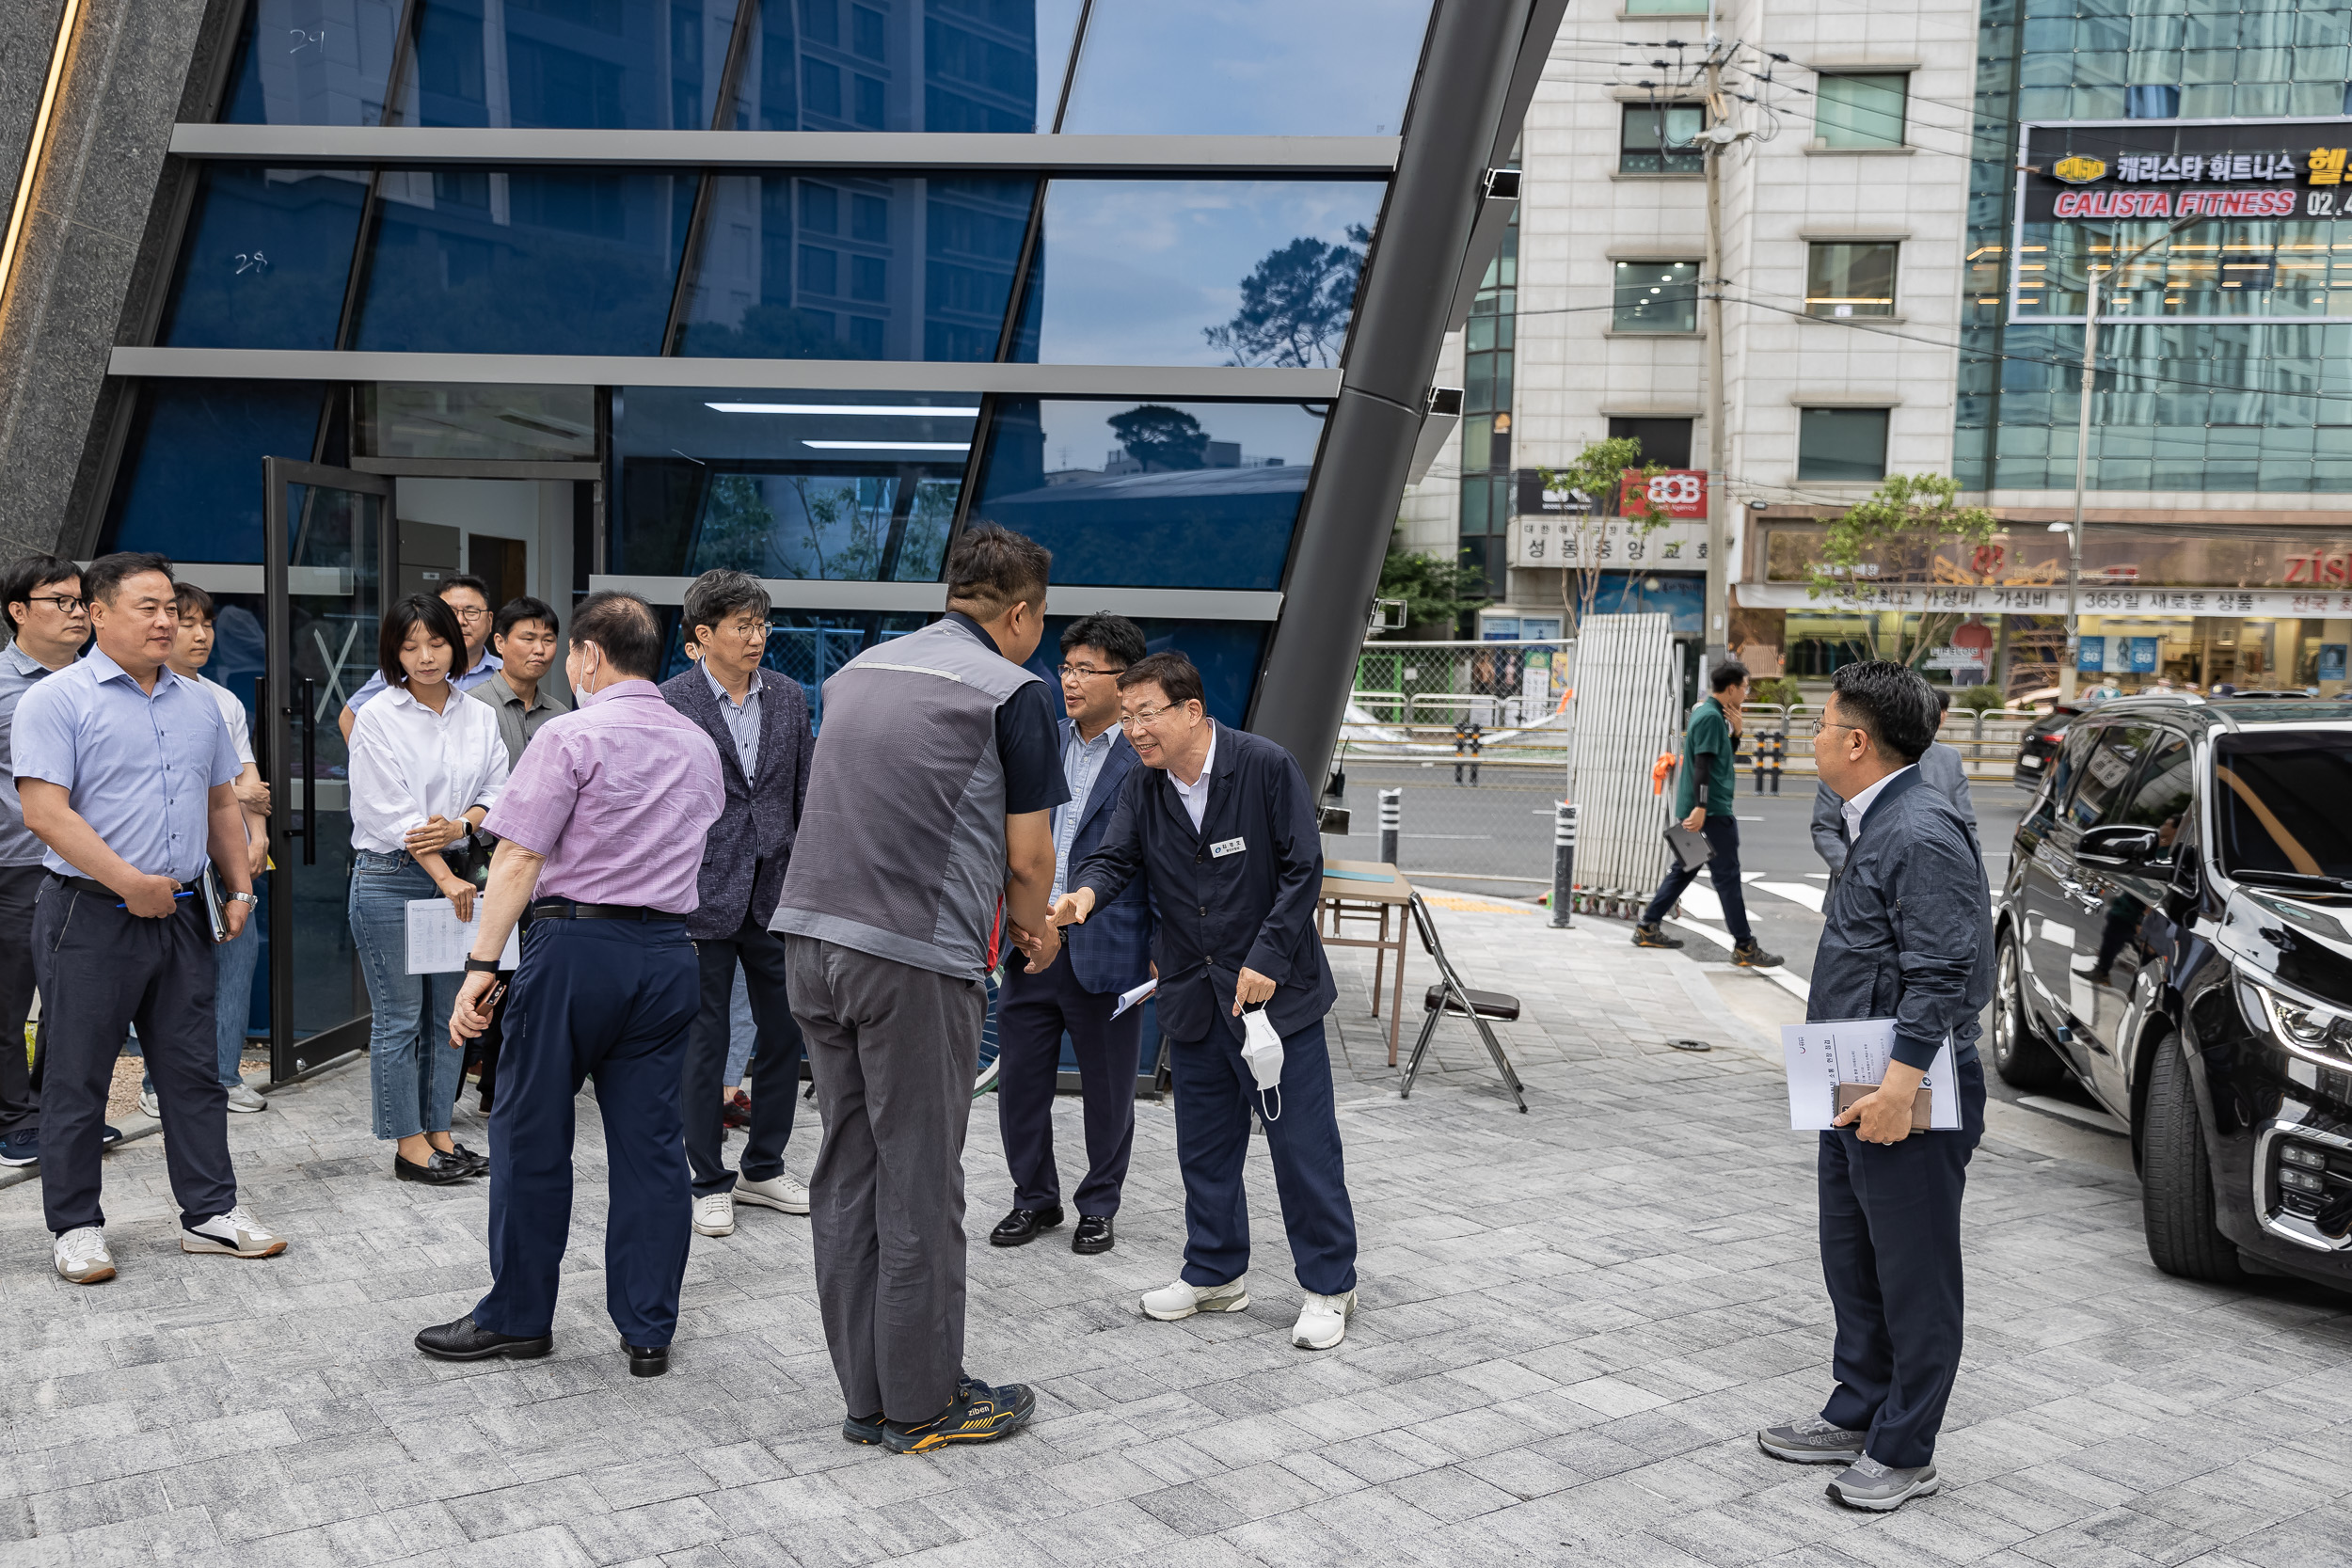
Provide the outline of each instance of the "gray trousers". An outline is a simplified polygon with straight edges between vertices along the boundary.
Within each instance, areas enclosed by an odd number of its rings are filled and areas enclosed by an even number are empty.
[[[826,1126],[810,1181],[816,1277],[823,1326],[850,1416],[928,1421],[952,1402],[962,1371],[966,1284],[965,1194],[961,1162],[986,1004],[983,984],[928,971],[797,934],[786,934],[787,987]]]

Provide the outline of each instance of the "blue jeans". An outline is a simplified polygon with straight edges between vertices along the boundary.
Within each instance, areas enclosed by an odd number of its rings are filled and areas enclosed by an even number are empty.
[[[450,1130],[453,1104],[461,1084],[463,1053],[448,1044],[448,1020],[463,977],[459,973],[414,976],[405,972],[405,908],[410,901],[443,897],[422,868],[406,853],[388,854],[356,851],[348,908],[373,1011],[370,1049],[374,1135],[386,1140]]]
[[[730,1004],[730,1042],[726,1058],[723,1086],[730,1088],[739,1085],[752,1057],[756,1039],[756,1028],[753,1019],[746,975],[739,965],[735,974]]]

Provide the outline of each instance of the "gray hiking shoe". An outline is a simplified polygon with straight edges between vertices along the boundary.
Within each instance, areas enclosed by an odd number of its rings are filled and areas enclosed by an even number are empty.
[[[1847,1507],[1875,1512],[1891,1512],[1914,1497],[1932,1495],[1940,1488],[1937,1474],[1932,1464],[1914,1468],[1890,1468],[1865,1455],[1837,1476],[1826,1487],[1826,1496]]]
[[[1864,1456],[1866,1433],[1837,1427],[1818,1416],[1758,1431],[1756,1437],[1761,1450],[1773,1457],[1792,1463],[1851,1465]]]

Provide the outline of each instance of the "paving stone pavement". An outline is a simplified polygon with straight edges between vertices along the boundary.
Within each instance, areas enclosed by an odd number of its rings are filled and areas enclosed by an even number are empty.
[[[1788,1132],[1778,1069],[1689,958],[1636,950],[1607,922],[1557,932],[1526,909],[1454,898],[1438,916],[1469,984],[1519,993],[1528,1015],[1504,1030],[1533,1107],[1517,1114],[1467,1028],[1450,1024],[1413,1100],[1400,1103],[1368,1003],[1370,954],[1338,952],[1341,1111],[1361,1236],[1362,1309],[1343,1348],[1316,1356],[1287,1343],[1296,1302],[1263,1149],[1249,1174],[1262,1256],[1249,1313],[1153,1324],[1134,1297],[1174,1275],[1183,1223],[1169,1110],[1144,1101],[1117,1250],[1078,1259],[1057,1235],[1020,1251],[973,1247],[968,1366],[979,1376],[1038,1386],[1035,1428],[1000,1446],[904,1458],[847,1445],[811,1289],[806,1222],[750,1209],[732,1238],[695,1241],[674,1372],[630,1380],[601,1302],[602,1157],[593,1103],[581,1104],[579,1196],[554,1355],[538,1363],[449,1367],[415,1354],[414,1330],[463,1313],[485,1286],[485,1194],[396,1185],[369,1131],[364,1067],[288,1090],[230,1127],[247,1202],[294,1243],[282,1259],[251,1263],[178,1254],[158,1138],[124,1147],[106,1161],[117,1281],[77,1290],[50,1273],[36,1184],[0,1192],[0,1311],[11,1324],[11,1375],[0,1381],[0,1565],[170,1561],[242,1568],[346,1563],[788,1565],[888,1562],[1020,1564],[1941,1564],[2099,1568],[2190,1561],[2291,1568],[2352,1561],[2352,1321],[2341,1297],[2277,1281],[2233,1292],[2163,1278],[2147,1262],[2130,1176],[1989,1143],[1971,1166],[1969,1351],[1938,1457],[1946,1491],[1884,1518],[1844,1513],[1822,1497],[1823,1474],[1760,1456],[1751,1430],[1818,1407],[1826,1389],[1829,1316],[1814,1254],[1811,1145]],[[983,1233],[1009,1196],[987,1103],[970,1136],[971,1229]],[[1056,1115],[1062,1148],[1080,1147],[1075,1101]],[[1668,1035],[1709,1037],[1708,1055],[1664,1048]],[[814,1150],[813,1119],[795,1134],[795,1168]]]

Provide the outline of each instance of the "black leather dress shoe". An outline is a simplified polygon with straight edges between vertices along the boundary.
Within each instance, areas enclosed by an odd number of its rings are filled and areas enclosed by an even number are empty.
[[[398,1180],[433,1184],[449,1184],[475,1178],[478,1173],[469,1163],[449,1152],[437,1149],[431,1152],[428,1162],[421,1164],[408,1161],[395,1152],[394,1170]]]
[[[1026,1244],[1043,1231],[1061,1226],[1065,1217],[1062,1209],[1057,1206],[1040,1210],[1014,1208],[991,1232],[990,1239],[992,1245],[1008,1247]]]
[[[1073,1251],[1079,1254],[1098,1254],[1110,1250],[1115,1243],[1113,1222],[1110,1216],[1081,1216],[1072,1243]]]
[[[479,1176],[487,1176],[491,1166],[486,1155],[470,1148],[453,1137],[451,1154],[472,1168],[472,1174]]]
[[[645,1348],[625,1344],[628,1358],[629,1371],[635,1377],[658,1377],[665,1374],[670,1368],[670,1346]]]
[[[422,1329],[415,1338],[416,1348],[430,1356],[443,1360],[470,1361],[501,1356],[521,1359],[543,1357],[551,1351],[551,1336],[520,1337],[499,1334],[480,1327],[469,1315],[453,1322]]]

